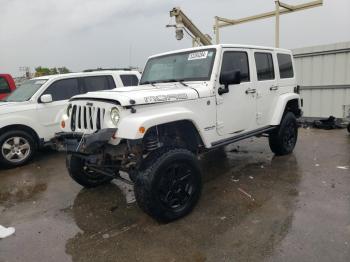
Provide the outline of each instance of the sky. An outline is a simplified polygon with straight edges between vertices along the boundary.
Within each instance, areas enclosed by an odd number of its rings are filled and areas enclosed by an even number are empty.
[[[175,23],[169,16],[169,11],[176,6],[180,7],[203,32],[209,34],[214,38],[213,31],[214,17],[217,16],[234,19],[274,10],[274,0],[141,0],[4,0],[0,0],[0,73],[9,73],[15,76],[20,76],[19,66],[29,66],[33,72],[36,66],[57,67],[65,66],[76,72],[89,68],[101,67],[106,68],[136,66],[143,68],[148,56],[166,51],[190,47],[192,43],[189,37],[185,37],[182,41],[176,41],[174,29],[164,27],[170,23]],[[281,16],[281,28],[280,47],[291,49],[301,47],[350,41],[350,0],[324,0],[324,6]],[[249,44],[269,46],[274,46],[274,18],[268,19],[225,28],[221,30],[221,43]],[[289,4],[299,4],[310,0],[283,0]]]

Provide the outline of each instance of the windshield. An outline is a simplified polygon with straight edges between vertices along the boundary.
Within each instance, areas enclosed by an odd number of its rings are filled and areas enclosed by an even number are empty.
[[[21,102],[29,100],[39,89],[47,80],[47,79],[36,79],[31,80],[28,80],[24,82],[19,86],[18,86],[16,90],[7,97],[2,101],[9,102]]]
[[[216,49],[205,49],[207,50],[191,51],[156,57],[149,59],[145,67],[140,83],[140,85],[145,84],[165,82],[186,81],[203,81],[210,80]]]

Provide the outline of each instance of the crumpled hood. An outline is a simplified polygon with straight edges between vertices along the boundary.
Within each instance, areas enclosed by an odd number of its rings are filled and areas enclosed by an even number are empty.
[[[186,87],[176,83],[173,83],[165,85],[164,84],[155,86],[149,85],[136,86],[128,87],[121,87],[111,90],[94,92],[90,92],[86,94],[82,95],[75,96],[70,100],[85,99],[100,99],[105,100],[118,101],[122,106],[137,105],[157,103],[170,102],[188,100],[196,99],[199,97],[198,92],[194,89],[190,87]]]
[[[16,112],[29,110],[32,109],[32,104],[28,101],[24,101],[26,102],[0,102],[0,115],[2,115]]]

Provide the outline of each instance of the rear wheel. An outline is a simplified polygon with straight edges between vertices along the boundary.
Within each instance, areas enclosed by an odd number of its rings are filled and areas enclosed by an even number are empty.
[[[113,178],[109,176],[106,176],[91,170],[87,167],[86,162],[84,159],[75,155],[67,155],[66,162],[67,167],[69,175],[79,184],[83,186],[83,187],[90,188],[96,187],[103,184],[109,183]]]
[[[293,151],[297,141],[298,133],[298,127],[295,115],[291,112],[287,112],[284,116],[279,127],[277,129],[270,133],[269,138],[269,144],[272,151],[277,155],[285,155],[289,154]]]
[[[348,124],[347,129],[350,134],[350,124]]]
[[[140,172],[136,178],[135,187],[135,194],[138,205],[148,214],[155,219],[161,222],[169,222],[180,218],[190,213],[198,201],[201,193],[201,173],[197,159],[195,155],[187,149],[172,148],[160,148],[149,157],[145,159],[145,163],[143,163],[144,169]]]
[[[8,167],[14,167],[22,165],[28,162],[32,158],[36,151],[36,144],[34,138],[28,133],[24,131],[20,130],[16,130],[6,132],[0,136],[0,163]]]

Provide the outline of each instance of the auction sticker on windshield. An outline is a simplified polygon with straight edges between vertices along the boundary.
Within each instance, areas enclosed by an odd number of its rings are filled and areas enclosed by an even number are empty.
[[[206,59],[208,55],[208,51],[198,51],[200,52],[191,53],[189,54],[188,59],[189,60],[205,59]]]

